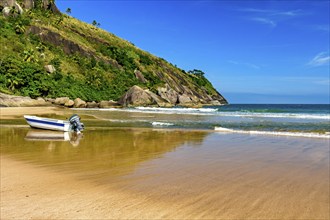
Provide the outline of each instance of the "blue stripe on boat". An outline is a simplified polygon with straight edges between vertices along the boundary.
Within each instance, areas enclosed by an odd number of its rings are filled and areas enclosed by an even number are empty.
[[[36,119],[32,119],[26,118],[27,121],[39,123],[44,124],[52,125],[62,127],[64,127],[64,123],[59,123],[47,121],[38,120]]]

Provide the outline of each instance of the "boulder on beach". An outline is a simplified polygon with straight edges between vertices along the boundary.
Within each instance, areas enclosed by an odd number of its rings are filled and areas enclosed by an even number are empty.
[[[17,96],[0,93],[0,106],[5,107],[24,107],[43,106],[48,106],[51,104],[47,102],[42,98],[33,99],[29,97]]]
[[[108,108],[119,107],[120,105],[119,103],[112,100],[108,100],[110,101],[101,101],[99,104],[99,108]]]
[[[74,108],[85,108],[86,106],[86,102],[79,98],[76,98],[74,101]]]
[[[87,102],[86,105],[87,108],[98,108],[99,107],[99,103],[98,103],[94,101],[90,102]]]
[[[55,99],[54,104],[59,105],[63,105],[70,100],[69,97],[59,97]]]
[[[72,100],[67,100],[69,101],[65,102],[64,106],[69,107],[70,107],[70,108],[74,106],[74,101]]]
[[[162,98],[166,100],[168,102],[174,105],[177,104],[178,100],[178,93],[174,90],[167,84],[165,84],[165,87],[158,87],[158,95]]]
[[[141,106],[152,105],[156,105],[157,103],[153,97],[147,92],[138,86],[134,85],[136,86],[131,87],[120,99],[118,102],[122,105],[125,106]]]

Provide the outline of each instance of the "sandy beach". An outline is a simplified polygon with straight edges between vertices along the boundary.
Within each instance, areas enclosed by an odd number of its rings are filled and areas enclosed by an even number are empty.
[[[0,126],[1,144],[1,219],[329,219],[329,140],[304,138],[259,136],[239,134],[231,134],[203,131],[138,128],[90,128],[75,146],[70,141],[58,140],[45,140],[41,141],[28,139],[31,134],[37,135],[41,132],[25,127]],[[64,114],[55,109],[45,108],[43,114],[51,113]],[[8,115],[15,116],[12,110],[6,110]],[[18,109],[20,115],[26,110]]]
[[[10,119],[20,117],[24,115],[32,115],[39,114],[37,115],[44,114],[57,114],[55,113],[61,114],[64,112],[70,112],[70,110],[59,107],[3,107],[1,108],[0,106],[0,119]]]
[[[24,163],[18,162],[8,158],[1,157],[1,219],[135,219],[157,219],[162,217],[170,211],[160,202],[148,200],[147,196],[133,195],[117,190],[112,190],[104,186],[97,186],[86,181],[80,181],[69,175],[54,172]]]

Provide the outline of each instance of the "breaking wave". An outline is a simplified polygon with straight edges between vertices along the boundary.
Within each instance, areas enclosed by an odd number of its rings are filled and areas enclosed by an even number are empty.
[[[251,118],[284,118],[303,119],[330,120],[330,114],[318,114],[296,113],[279,113],[257,112],[253,112],[231,111],[233,112],[226,111],[222,111],[216,108],[172,108],[150,107],[136,107],[134,108],[107,108],[97,109],[77,108],[73,109],[76,110],[99,111],[109,111],[130,112],[139,113],[162,114],[166,114],[199,115],[204,115],[215,116],[228,117]]]
[[[222,127],[215,127],[214,129],[215,131],[231,133],[247,134],[256,135],[264,135],[281,136],[300,137],[317,138],[321,138],[330,139],[330,132],[326,132],[325,134],[315,133],[296,132],[292,132],[272,131],[265,131],[245,130],[238,130],[230,129]]]
[[[151,122],[152,126],[161,126],[159,127],[166,126],[173,126],[174,124],[173,123],[161,122],[152,122],[152,124]]]
[[[326,120],[330,120],[330,115],[326,114],[313,114],[295,113],[296,114],[288,113],[255,113],[249,112],[245,113],[239,112],[219,112],[220,117],[221,116],[238,117],[263,118],[287,118],[306,119],[315,119]]]
[[[214,108],[171,108],[151,107],[136,107],[134,108],[103,108],[99,109],[77,108],[73,108],[73,110],[97,111],[110,111],[125,112],[144,113],[165,114],[176,114],[197,115],[212,115],[212,113],[214,113],[218,111],[218,109]]]
[[[219,110],[215,108],[169,108],[151,107],[137,107],[134,109],[137,109],[141,111],[142,112],[162,113],[166,113],[173,114],[173,113],[178,114],[186,114],[211,113],[216,112]]]

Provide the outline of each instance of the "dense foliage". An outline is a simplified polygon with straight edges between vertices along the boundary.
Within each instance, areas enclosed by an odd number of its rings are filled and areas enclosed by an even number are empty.
[[[111,34],[101,30],[97,26],[83,23],[67,15],[55,15],[48,11],[42,10],[37,8],[20,15],[13,9],[8,17],[0,16],[0,38],[1,42],[0,61],[0,92],[33,97],[56,97],[67,96],[74,99],[78,97],[87,101],[112,100],[118,100],[131,86],[136,85],[155,91],[158,86],[162,86],[165,82],[155,73],[165,70],[173,72],[186,81],[193,84],[197,87],[204,87],[210,95],[217,93],[211,84],[198,69],[187,73],[179,69],[163,60],[137,48],[131,43],[118,38]],[[65,53],[62,47],[41,40],[38,36],[30,34],[28,30],[32,26],[42,27],[53,31],[80,45],[94,55],[86,56],[78,53],[72,54]],[[133,73],[137,70],[142,73],[147,82],[140,82]],[[45,70],[44,65],[53,65],[56,71],[51,74]]]
[[[66,55],[58,48],[48,44],[42,43],[39,38],[33,35],[24,34],[26,29],[30,24],[33,19],[28,16],[33,13],[35,17],[41,11],[37,11],[24,15],[7,17],[9,18],[0,17],[0,30],[1,44],[6,46],[1,50],[0,59],[0,91],[6,93],[34,97],[56,97],[67,96],[73,98],[79,97],[85,100],[96,100],[94,101],[113,99],[117,100],[120,96],[132,86],[139,83],[135,77],[129,72],[136,67],[131,58],[126,56],[123,50],[118,53],[117,58],[125,68],[121,70],[101,61],[97,61],[93,58],[88,58],[78,55]],[[67,72],[60,67],[63,65],[73,65],[77,67],[78,71],[74,73]],[[50,74],[43,68],[45,64],[50,64],[54,66],[56,71]],[[52,20],[57,21],[58,17]]]

